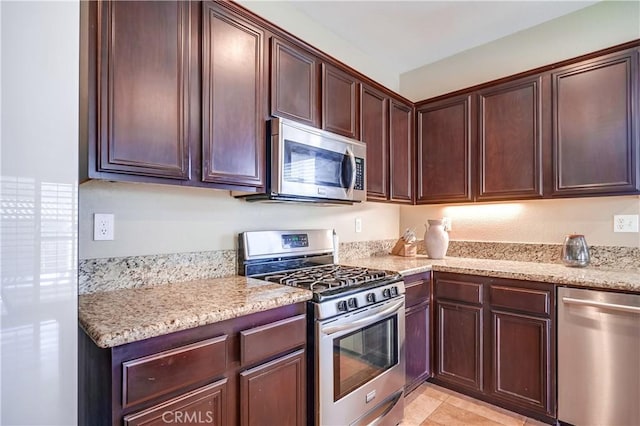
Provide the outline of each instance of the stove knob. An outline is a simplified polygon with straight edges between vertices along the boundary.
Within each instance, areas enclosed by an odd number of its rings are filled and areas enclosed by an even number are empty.
[[[384,289],[382,295],[383,293],[383,297],[387,298],[391,297],[391,292],[389,288],[385,288],[387,289]]]
[[[372,292],[367,294],[366,297],[367,302],[371,303],[375,303],[375,294]]]
[[[396,286],[392,286],[394,287],[391,287],[390,292],[391,296],[395,296],[394,297],[398,295],[398,290]]]
[[[349,309],[353,309],[357,308],[357,299],[355,298],[352,298],[348,299],[348,305]]]
[[[340,311],[345,311],[345,313],[348,309],[347,306],[347,302],[343,300],[337,303],[337,310]]]

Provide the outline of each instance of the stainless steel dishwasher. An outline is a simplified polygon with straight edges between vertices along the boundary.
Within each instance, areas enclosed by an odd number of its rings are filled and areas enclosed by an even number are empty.
[[[601,425],[632,426],[640,425],[640,295],[568,288],[558,288],[558,417],[560,421],[576,425]]]

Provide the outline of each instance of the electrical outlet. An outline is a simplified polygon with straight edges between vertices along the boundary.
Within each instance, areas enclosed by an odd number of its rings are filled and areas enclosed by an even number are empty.
[[[451,231],[452,229],[452,222],[451,218],[447,217],[443,217],[442,219],[444,231]]]
[[[358,218],[355,219],[355,232],[358,233],[362,232],[362,219],[358,217]]]
[[[114,214],[104,214],[94,213],[94,241],[101,241],[114,240]]]
[[[639,215],[614,215],[614,232],[639,232]]]

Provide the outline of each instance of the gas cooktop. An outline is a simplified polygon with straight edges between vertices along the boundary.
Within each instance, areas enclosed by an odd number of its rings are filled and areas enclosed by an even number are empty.
[[[388,277],[391,273],[384,271],[359,267],[336,265],[335,264],[312,267],[298,270],[280,272],[267,275],[261,278],[265,280],[318,292],[360,285],[372,281],[382,279]]]
[[[297,230],[293,231],[248,231],[239,235],[238,274],[276,283],[307,289],[313,292],[312,301],[315,319],[327,318],[380,304],[402,296],[405,292],[401,274],[383,270],[341,265],[337,263],[337,252],[331,230]]]

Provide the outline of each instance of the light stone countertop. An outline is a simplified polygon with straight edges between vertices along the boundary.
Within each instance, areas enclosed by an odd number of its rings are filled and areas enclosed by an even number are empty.
[[[81,295],[78,300],[79,323],[98,346],[104,348],[112,347],[178,331],[205,325],[233,318],[309,300],[313,296],[310,291],[239,276],[202,280],[134,289],[127,289]]]
[[[640,292],[640,264],[637,270],[616,270],[590,267],[580,268],[573,268],[558,264],[497,260],[474,259],[453,257],[448,257],[442,260],[433,260],[424,255],[413,257],[385,256],[357,259],[341,262],[341,264],[373,268],[399,272],[404,275],[409,275],[427,271],[450,272],[504,278],[536,281],[589,288],[619,290],[635,292]]]
[[[225,277],[132,289],[127,289],[81,295],[78,300],[79,321],[82,327],[99,347],[107,348],[217,322],[274,308],[310,300],[313,295],[310,291],[240,276]],[[394,271],[407,275],[428,271],[450,272],[504,278],[536,281],[590,288],[640,292],[640,269],[620,271],[589,267],[585,268],[571,268],[558,264],[449,257],[442,260],[433,260],[424,255],[413,257],[402,257],[389,255],[344,261],[339,264],[357,266]]]

